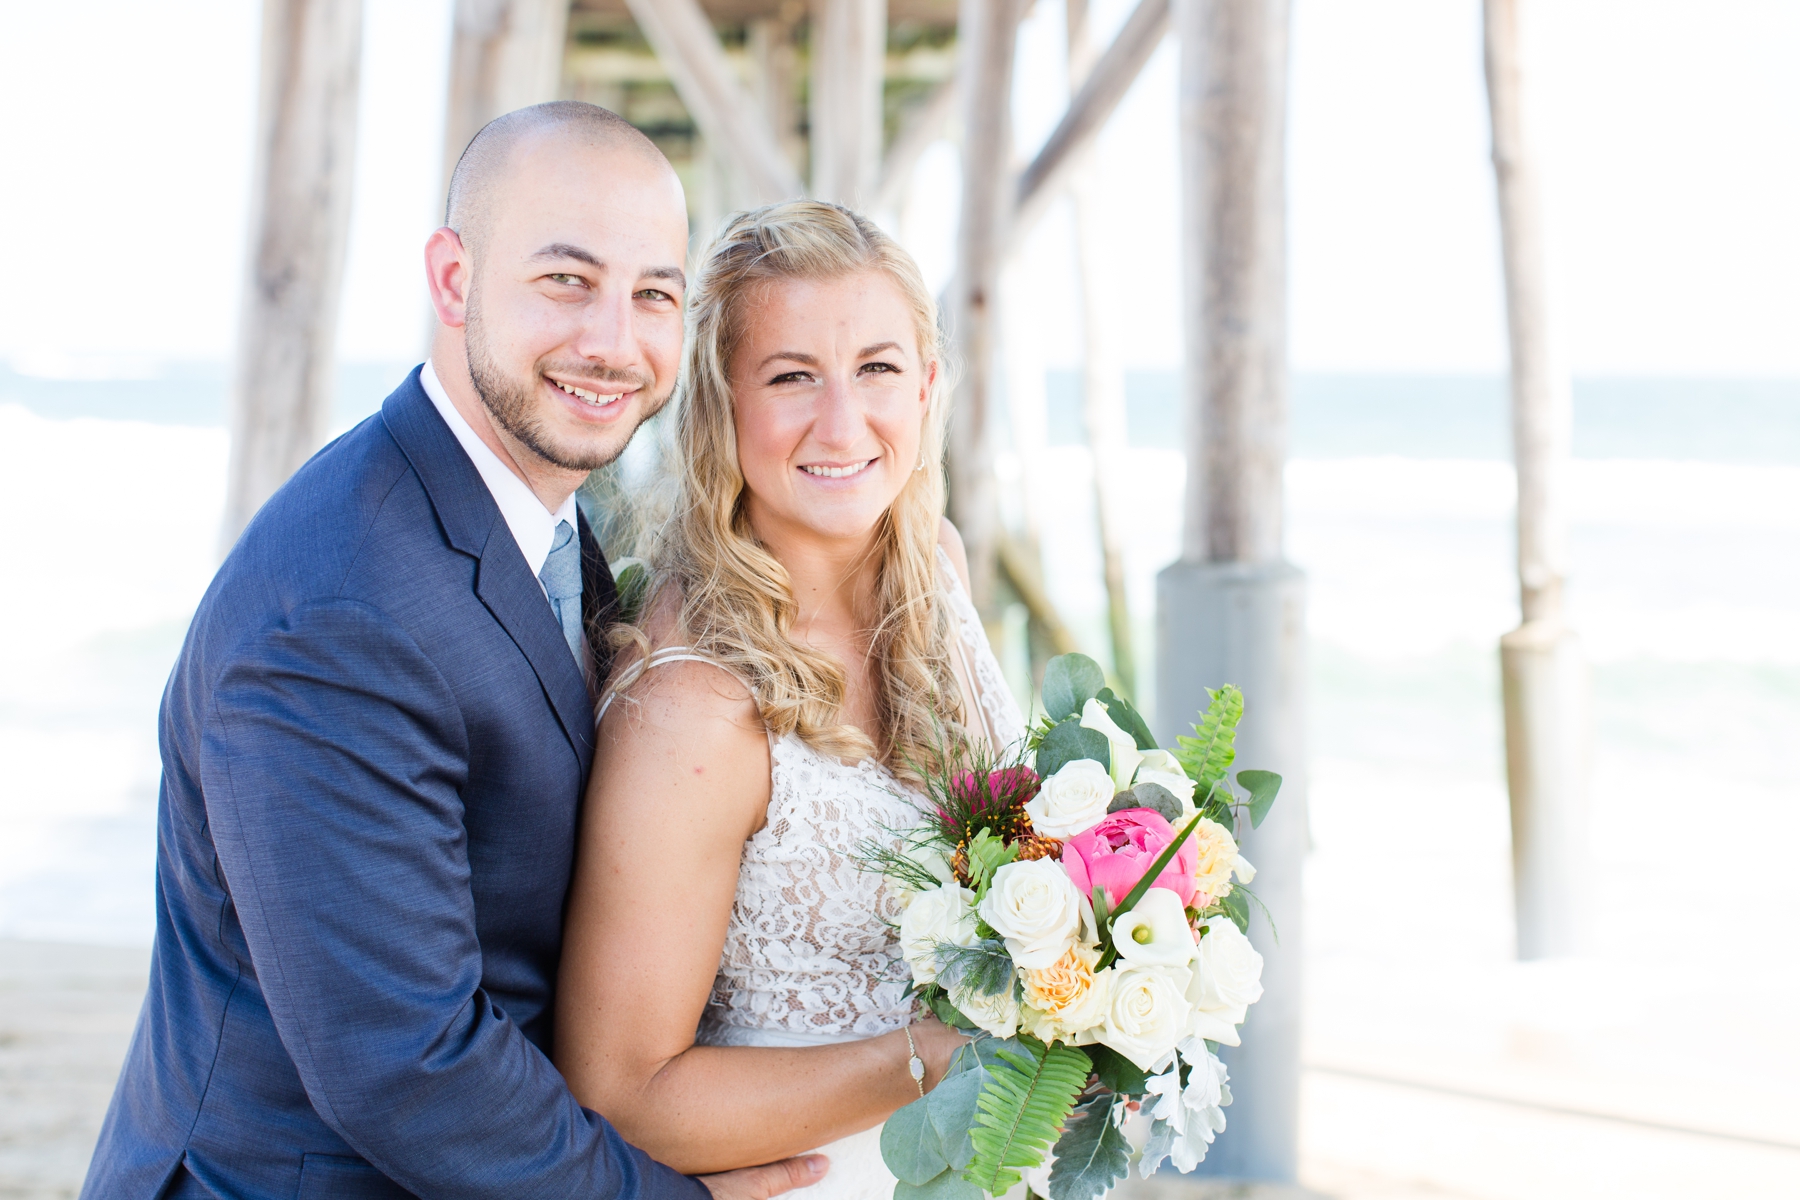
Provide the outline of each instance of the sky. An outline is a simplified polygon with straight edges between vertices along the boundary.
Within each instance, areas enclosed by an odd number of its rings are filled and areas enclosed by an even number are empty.
[[[1584,374],[1800,377],[1800,71],[1800,4],[1779,0],[1560,0],[1539,4],[1531,39],[1559,324],[1571,369]],[[7,35],[0,46],[0,155],[9,180],[0,197],[0,357],[28,375],[105,377],[154,372],[157,362],[230,356],[246,232],[259,6],[228,0],[56,5],[0,0]],[[1476,0],[1294,0],[1290,137],[1290,349],[1296,371],[1483,374],[1504,368],[1504,331]],[[450,0],[367,0],[355,199],[338,352],[347,361],[416,359],[427,333],[419,248],[435,222]],[[1102,136],[1095,167],[1106,179],[1112,290],[1131,317],[1120,324],[1127,367],[1175,367],[1180,357],[1175,47],[1171,39],[1154,57]],[[1074,301],[1067,213],[1056,209],[1026,244],[1013,271],[1049,367],[1072,366]],[[1054,126],[1064,99],[1059,4],[1043,0],[1022,29],[1015,114],[1021,158]],[[930,275],[948,271],[957,156],[942,143],[921,164],[901,229]],[[1123,20],[1127,0],[1097,0],[1101,31]]]

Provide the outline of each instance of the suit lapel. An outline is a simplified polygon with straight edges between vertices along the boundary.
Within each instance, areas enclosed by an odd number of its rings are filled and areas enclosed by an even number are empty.
[[[381,415],[423,484],[452,547],[478,560],[474,592],[529,661],[585,775],[593,755],[593,707],[588,688],[537,579],[532,574],[484,482],[420,384],[417,369],[384,403]],[[587,581],[584,576],[584,615]]]

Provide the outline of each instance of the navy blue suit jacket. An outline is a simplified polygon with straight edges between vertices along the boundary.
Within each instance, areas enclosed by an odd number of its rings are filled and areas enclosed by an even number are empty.
[[[319,453],[253,519],[201,602],[162,702],[155,950],[148,993],[82,1195],[93,1200],[152,1200],[178,1172],[231,1200],[360,1197],[705,1200],[705,1189],[624,1143],[608,1123],[576,1102],[549,1060],[553,992],[580,800],[592,758],[593,701],[546,600],[478,473],[421,388],[416,370],[375,415]],[[614,600],[611,577],[583,523],[584,595],[591,630]]]

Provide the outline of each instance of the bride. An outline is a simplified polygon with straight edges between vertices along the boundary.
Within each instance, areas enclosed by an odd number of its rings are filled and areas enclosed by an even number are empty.
[[[831,204],[797,201],[738,215],[709,253],[693,292],[673,515],[661,537],[640,625],[617,633],[623,652],[601,709],[596,764],[587,796],[558,987],[556,1060],[575,1095],[655,1158],[696,1175],[823,1150],[831,1174],[805,1194],[832,1200],[889,1200],[894,1183],[879,1154],[880,1123],[940,1080],[961,1037],[934,1019],[915,1014],[892,925],[899,909],[877,874],[858,867],[857,847],[920,821],[916,766],[930,764],[946,737],[980,738],[1001,749],[1025,732],[969,598],[965,551],[943,513],[944,386],[933,301],[911,257],[864,218]]]

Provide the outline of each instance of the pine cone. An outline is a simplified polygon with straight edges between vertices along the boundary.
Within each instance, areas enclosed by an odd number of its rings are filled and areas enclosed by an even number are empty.
[[[1018,850],[1016,861],[1024,861],[1060,857],[1063,845],[1060,840],[1042,835],[1031,834],[1020,838],[1014,844]]]

